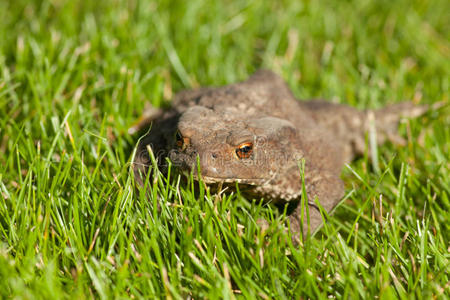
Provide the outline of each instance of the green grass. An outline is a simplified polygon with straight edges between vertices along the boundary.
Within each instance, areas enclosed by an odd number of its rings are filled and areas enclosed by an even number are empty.
[[[166,296],[176,298],[325,298],[329,296],[343,298],[447,298],[450,293],[450,217],[450,174],[449,169],[450,117],[448,108],[402,124],[399,130],[408,142],[404,147],[388,144],[378,147],[378,166],[363,156],[342,172],[349,198],[336,210],[328,225],[298,248],[292,246],[289,235],[282,229],[282,218],[267,207],[238,195],[212,195],[200,185],[193,183],[183,184],[173,173],[168,179],[158,173],[148,183],[151,192],[147,199],[145,191],[134,189],[129,160],[138,137],[128,135],[127,130],[138,118],[148,102],[158,106],[167,105],[174,93],[182,89],[204,85],[221,85],[243,79],[262,66],[281,73],[299,98],[321,97],[361,108],[374,108],[407,99],[428,103],[449,100],[450,68],[450,2],[445,0],[429,1],[211,1],[36,1],[0,1],[0,298],[110,298]],[[272,225],[263,232],[255,223],[262,216]]]

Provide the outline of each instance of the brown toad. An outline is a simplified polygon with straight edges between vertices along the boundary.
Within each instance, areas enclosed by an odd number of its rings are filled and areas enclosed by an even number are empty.
[[[299,161],[305,159],[304,179],[309,206],[310,228],[312,233],[322,224],[322,217],[315,201],[316,197],[327,213],[343,198],[344,190],[340,175],[343,166],[356,155],[363,153],[365,146],[365,136],[370,127],[376,130],[377,143],[396,138],[395,134],[400,117],[405,116],[409,117],[419,115],[424,111],[424,107],[414,107],[409,103],[403,103],[375,111],[359,111],[349,106],[319,101],[300,102],[295,98],[284,81],[277,75],[269,71],[262,70],[257,72],[246,81],[217,88],[205,88],[182,92],[176,95],[171,109],[157,114],[149,132],[139,143],[135,158],[134,170],[139,181],[146,173],[150,162],[147,148],[149,144],[162,169],[167,155],[174,165],[197,174],[197,156],[199,160],[201,176],[205,183],[234,186],[238,183],[241,191],[253,197],[262,198],[279,206],[287,204],[291,207],[289,218],[292,232],[307,231],[307,222],[301,223],[301,209],[302,181]]]

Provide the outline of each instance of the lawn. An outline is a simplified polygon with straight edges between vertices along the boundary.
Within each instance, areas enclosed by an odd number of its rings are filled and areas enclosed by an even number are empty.
[[[375,161],[363,155],[341,172],[346,185],[346,196],[323,229],[296,248],[284,228],[284,217],[256,199],[244,199],[239,193],[215,195],[199,183],[182,181],[175,171],[167,176],[156,172],[148,182],[148,191],[136,188],[129,167],[138,136],[128,134],[128,128],[135,123],[148,103],[158,107],[168,106],[174,94],[183,89],[209,85],[221,85],[242,80],[259,68],[269,68],[283,76],[299,99],[323,98],[361,108],[377,108],[407,99],[422,104],[450,101],[450,2],[446,0],[350,1],[231,1],[178,0],[141,1],[2,0],[0,10],[0,298],[31,299],[76,298],[288,298],[448,298],[450,294],[450,162],[450,115],[448,106],[401,124],[398,132],[407,140],[404,146],[387,143],[377,148]],[[262,217],[269,221],[269,228],[262,230],[255,222]]]

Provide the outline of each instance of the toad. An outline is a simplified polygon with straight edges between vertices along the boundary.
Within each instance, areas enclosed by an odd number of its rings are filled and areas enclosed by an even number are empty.
[[[288,205],[290,227],[294,237],[300,232],[315,232],[322,223],[321,209],[330,212],[343,197],[344,189],[340,174],[344,165],[365,151],[365,137],[369,129],[376,134],[376,143],[382,143],[387,140],[398,141],[397,128],[400,118],[417,116],[426,111],[424,107],[405,102],[377,110],[360,111],[349,106],[319,100],[298,101],[282,78],[270,71],[260,70],[245,81],[221,87],[209,87],[179,92],[175,97],[170,109],[153,114],[151,129],[139,142],[133,166],[137,180],[142,183],[151,164],[148,151],[148,145],[157,159],[160,168],[164,170],[167,156],[181,171],[192,172],[195,179],[199,175],[206,184],[233,188],[238,184],[241,192],[253,198],[262,199],[283,208]],[[305,189],[305,198],[302,205],[302,182]],[[309,216],[308,223],[306,210]]]

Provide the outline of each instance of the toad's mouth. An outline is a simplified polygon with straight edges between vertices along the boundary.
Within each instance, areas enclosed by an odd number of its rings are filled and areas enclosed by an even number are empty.
[[[265,184],[268,181],[265,179],[258,179],[228,178],[222,178],[200,175],[201,180],[199,180],[199,176],[197,174],[193,174],[189,172],[183,172],[183,175],[188,178],[192,175],[193,179],[198,182],[200,181],[206,184],[211,193],[218,194],[227,191],[226,193],[235,192],[239,189],[240,194],[246,197],[254,199],[261,199],[265,202],[271,202],[264,199],[264,195],[256,191],[257,187]]]
[[[251,185],[253,186],[262,185],[268,182],[268,180],[267,179],[255,178],[226,178],[209,176],[200,174],[200,176],[194,172],[192,174],[194,180],[198,181],[202,181],[207,184],[220,184],[218,183],[235,184],[235,183],[242,184]],[[185,176],[189,177],[191,173],[187,171],[183,172]]]

